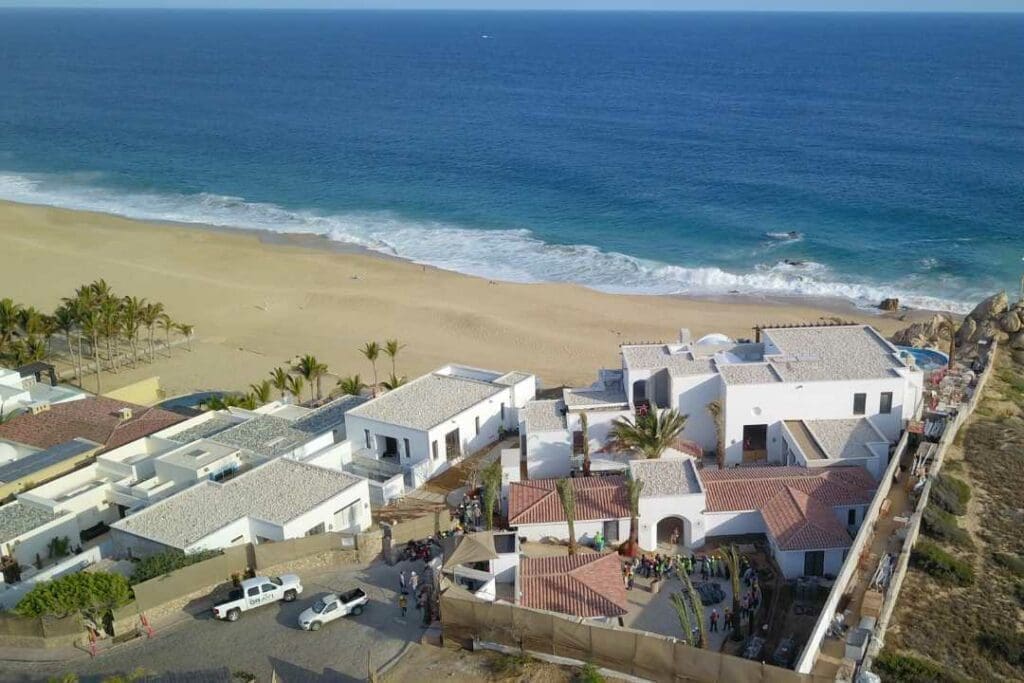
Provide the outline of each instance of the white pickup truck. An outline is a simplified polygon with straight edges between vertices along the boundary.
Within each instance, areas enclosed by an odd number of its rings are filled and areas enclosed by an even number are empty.
[[[216,604],[213,608],[213,613],[216,618],[233,622],[238,620],[242,612],[264,605],[279,601],[290,602],[294,601],[303,590],[299,577],[289,574],[278,577],[263,577],[259,576],[241,581],[240,587],[232,590],[227,600]]]
[[[316,631],[320,629],[322,625],[341,617],[349,615],[358,616],[369,602],[367,594],[359,587],[341,594],[328,594],[319,599],[299,616],[299,625],[303,630]]]

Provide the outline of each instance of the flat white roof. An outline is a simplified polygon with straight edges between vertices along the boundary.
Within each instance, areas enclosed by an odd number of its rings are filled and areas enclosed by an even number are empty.
[[[184,549],[227,525],[247,517],[282,526],[364,480],[349,474],[283,458],[279,458],[222,483],[204,481],[115,523],[113,527],[172,547]]]
[[[506,386],[484,381],[449,375],[430,373],[348,411],[352,415],[417,430],[428,430],[440,424],[506,390]]]
[[[533,400],[527,403],[520,411],[520,418],[526,425],[527,433],[533,432],[558,431],[566,429],[566,423],[564,415],[565,404],[562,400],[554,399],[545,399],[543,400]]]

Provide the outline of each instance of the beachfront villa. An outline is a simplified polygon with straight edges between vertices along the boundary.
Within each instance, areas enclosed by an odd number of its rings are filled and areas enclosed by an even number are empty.
[[[18,369],[11,369],[0,366],[0,421],[25,412],[37,412],[53,405],[82,399],[90,394],[73,386],[58,384],[52,366],[42,363],[34,363]],[[42,381],[44,377],[50,381]]]
[[[414,489],[461,461],[466,456],[497,442],[504,434],[514,431],[520,420],[519,412],[536,394],[536,377],[522,372],[500,372],[459,365],[447,365],[349,410],[345,417],[345,427],[351,450],[350,471],[372,474],[377,479],[400,475],[404,490]]]
[[[921,413],[923,375],[874,329],[864,324],[775,328],[760,328],[757,341],[733,341],[721,335],[709,335],[693,343],[687,330],[682,330],[677,343],[622,344],[620,369],[600,371],[597,383],[584,389],[564,389],[562,399],[531,402],[522,412],[522,455],[530,478],[565,476],[579,467],[584,437],[589,441],[594,469],[624,470],[627,458],[608,447],[612,421],[672,407],[688,417],[679,448],[695,456],[716,452],[720,433],[725,466],[757,464],[787,464],[815,467],[856,464],[865,467],[877,478],[884,469],[890,449],[908,421]],[[581,431],[580,414],[588,415],[587,435]],[[721,416],[716,420],[708,406],[718,404]]]
[[[785,576],[834,574],[839,569],[906,423],[921,414],[923,374],[876,331],[866,324],[759,328],[756,341],[735,341],[713,334],[692,343],[685,329],[677,343],[623,344],[621,369],[600,371],[597,383],[584,389],[565,389],[560,399],[531,401],[522,411],[519,463],[511,452],[502,455],[503,473],[508,483],[508,521],[520,536],[536,540],[545,537],[564,539],[568,534],[565,516],[554,490],[555,478],[580,475],[584,441],[590,446],[592,478],[571,478],[577,501],[576,540],[588,544],[599,530],[609,543],[626,540],[629,511],[622,473],[644,482],[639,508],[639,545],[652,552],[665,543],[695,549],[712,537],[763,533]],[[635,460],[631,454],[615,452],[611,439],[612,422],[672,408],[689,417],[680,439],[659,460]],[[721,443],[723,470],[716,467],[715,454]],[[708,405],[719,407],[717,420]],[[584,434],[581,416],[588,418]]]

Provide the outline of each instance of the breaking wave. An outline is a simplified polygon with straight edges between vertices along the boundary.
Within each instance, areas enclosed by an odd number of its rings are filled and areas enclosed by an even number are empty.
[[[186,194],[117,191],[100,186],[97,174],[35,175],[0,173],[0,198],[18,202],[101,212],[139,219],[263,230],[280,233],[315,234],[424,264],[477,276],[516,282],[572,282],[603,291],[618,293],[713,295],[738,293],[779,296],[840,297],[862,305],[873,305],[885,297],[896,296],[912,307],[963,312],[971,307],[965,302],[926,295],[916,287],[848,281],[822,264],[811,261],[783,261],[755,266],[751,272],[737,273],[714,267],[684,267],[607,251],[585,244],[560,245],[543,242],[527,229],[480,230],[439,222],[411,220],[389,212],[359,212],[327,214],[306,210],[292,210],[273,204],[208,193]]]

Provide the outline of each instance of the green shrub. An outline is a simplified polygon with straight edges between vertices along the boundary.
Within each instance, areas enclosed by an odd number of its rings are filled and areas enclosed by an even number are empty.
[[[501,654],[495,658],[493,665],[494,672],[500,675],[514,677],[521,676],[529,664],[531,660],[529,656],[523,653],[518,653],[514,654]]]
[[[90,614],[116,608],[128,603],[132,598],[131,589],[127,580],[121,575],[103,572],[82,572],[64,576],[52,581],[38,583],[19,601],[14,611],[21,616],[36,617],[45,615],[63,617],[80,612]]]
[[[222,550],[206,550],[190,554],[175,550],[171,550],[149,556],[141,560],[135,565],[131,579],[131,584],[134,585],[150,579],[165,575],[176,570],[211,558],[222,554]]]
[[[932,661],[897,653],[884,648],[873,663],[873,669],[881,678],[884,683],[961,683],[962,679]]]
[[[1017,555],[1009,553],[994,553],[993,556],[997,564],[1007,569],[1018,578],[1024,578],[1024,559]]]
[[[955,515],[961,515],[965,514],[971,495],[969,486],[958,478],[941,473],[933,483],[930,492],[930,501],[942,509]]]
[[[911,563],[932,576],[940,580],[964,586],[974,583],[974,574],[973,569],[969,564],[958,559],[935,544],[928,541],[919,541],[912,550],[911,557]]]
[[[595,665],[587,661],[577,672],[576,680],[582,683],[604,683],[605,679],[600,673]]]
[[[1024,634],[1003,629],[991,628],[978,635],[978,643],[985,650],[1003,659],[1013,666],[1024,666]]]
[[[959,527],[955,516],[930,503],[925,509],[922,518],[922,527],[925,533],[933,538],[962,547],[970,548],[974,546],[973,540],[967,531]]]

